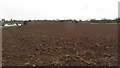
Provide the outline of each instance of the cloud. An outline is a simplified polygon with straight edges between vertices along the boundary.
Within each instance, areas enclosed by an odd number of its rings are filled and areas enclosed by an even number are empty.
[[[96,18],[96,19],[107,18],[113,19],[117,17],[118,15],[117,8],[118,10],[118,0],[0,0],[0,9],[1,7],[0,12],[0,18],[4,18],[11,19],[11,18],[16,19],[55,19],[59,18],[60,19],[83,19]]]

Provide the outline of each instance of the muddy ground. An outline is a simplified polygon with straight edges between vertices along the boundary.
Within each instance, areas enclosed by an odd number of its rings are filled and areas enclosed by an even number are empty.
[[[48,24],[33,24],[20,27],[8,28],[3,28],[3,33],[2,31],[3,37],[3,42],[2,40],[3,48],[3,66],[28,66],[26,65],[35,66],[114,66],[118,64],[117,61],[118,51],[117,47],[118,41],[118,31],[117,27],[119,27],[115,24],[80,24],[78,23],[74,24],[50,23]]]

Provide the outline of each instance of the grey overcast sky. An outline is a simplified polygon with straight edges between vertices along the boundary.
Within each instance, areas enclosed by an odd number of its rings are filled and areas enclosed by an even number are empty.
[[[105,18],[110,19],[114,19],[118,17],[118,1],[120,1],[120,0],[0,0],[0,21],[3,18],[10,20],[10,19],[23,20],[27,20],[32,19],[30,20],[37,19],[35,20],[40,19],[40,20],[43,19],[50,19],[48,20],[57,19],[75,19],[79,20],[80,19],[84,20],[91,19],[100,19]]]

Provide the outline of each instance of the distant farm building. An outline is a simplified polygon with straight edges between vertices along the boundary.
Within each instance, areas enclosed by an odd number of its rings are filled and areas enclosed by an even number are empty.
[[[20,26],[24,25],[24,22],[16,22],[6,21],[2,23],[2,26]]]

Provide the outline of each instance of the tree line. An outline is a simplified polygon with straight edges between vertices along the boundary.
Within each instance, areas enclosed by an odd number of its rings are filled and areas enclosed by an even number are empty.
[[[62,22],[60,23],[64,22],[63,23],[67,22],[71,22],[74,23],[72,22],[77,23],[120,23],[120,18],[117,18],[112,20],[110,19],[104,19],[98,20],[94,19],[86,20],[85,21],[72,19],[64,20],[58,20],[60,19],[54,20],[11,20],[13,19],[9,20],[2,19],[2,21],[7,21],[12,22],[10,21],[15,22],[24,22],[24,24],[26,24],[32,22],[32,23],[35,22]]]

